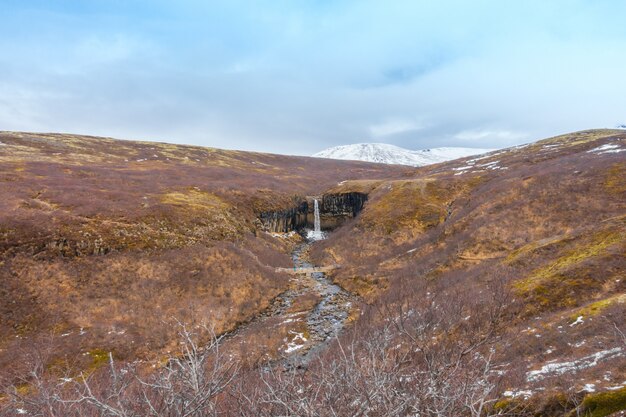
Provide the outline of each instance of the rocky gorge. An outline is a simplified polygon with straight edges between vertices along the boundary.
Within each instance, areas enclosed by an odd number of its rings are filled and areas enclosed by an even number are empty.
[[[309,196],[305,198],[296,206],[283,210],[269,211],[265,211],[258,214],[258,218],[261,223],[263,230],[273,233],[286,233],[303,229],[307,227],[312,228],[314,220],[314,200],[317,199],[320,204],[320,212],[321,228],[324,230],[331,230],[338,227],[348,220],[354,217],[363,210],[364,205],[368,198],[367,193],[357,192],[347,192],[343,193],[329,193],[318,196]]]

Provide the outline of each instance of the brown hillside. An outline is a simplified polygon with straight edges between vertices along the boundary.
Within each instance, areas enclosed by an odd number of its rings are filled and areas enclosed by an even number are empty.
[[[317,194],[343,180],[403,176],[405,168],[373,164],[222,150],[218,149],[57,134],[39,134],[0,132],[0,340],[0,369],[35,350],[39,344],[54,345],[49,363],[79,362],[79,367],[89,366],[93,358],[83,352],[113,351],[120,358],[155,358],[172,349],[173,338],[162,324],[174,317],[183,321],[211,317],[218,333],[234,328],[266,308],[270,300],[287,287],[288,276],[274,272],[275,266],[289,266],[289,244],[258,232],[257,216],[260,211],[290,208],[301,196]]]
[[[468,300],[482,300],[486,288],[497,281],[503,283],[510,297],[506,325],[498,331],[504,338],[498,348],[500,362],[511,379],[504,382],[513,390],[530,390],[536,396],[559,385],[580,389],[586,384],[594,384],[596,390],[619,386],[626,380],[626,348],[618,330],[624,331],[626,310],[626,132],[617,130],[594,130],[559,136],[532,144],[417,169],[411,177],[365,184],[361,181],[343,183],[336,191],[362,190],[367,187],[370,198],[363,212],[350,226],[338,231],[315,248],[314,254],[319,263],[337,262],[345,267],[334,272],[334,279],[344,287],[360,294],[381,310],[427,305],[432,297],[459,309],[459,317],[474,318],[476,305]],[[535,379],[531,373],[545,365],[577,360],[611,349],[622,349],[620,353],[588,367],[581,365],[577,371],[540,373]]]
[[[416,410],[441,410],[443,398],[452,401],[446,415],[468,415],[466,402],[488,397],[483,415],[540,416],[606,415],[626,408],[626,170],[626,130],[589,130],[560,136],[526,145],[421,168],[401,167],[74,136],[15,133],[0,133],[0,376],[26,374],[30,356],[42,357],[49,375],[76,375],[66,369],[93,371],[106,363],[109,351],[119,359],[157,362],[178,353],[172,326],[163,325],[174,318],[193,324],[209,317],[218,332],[239,329],[222,347],[236,356],[235,338],[246,339],[252,347],[242,355],[251,363],[276,357],[277,348],[297,339],[311,339],[309,324],[291,318],[314,308],[321,298],[314,292],[293,293],[294,304],[265,321],[254,321],[278,294],[295,291],[290,276],[274,267],[293,267],[288,255],[297,239],[262,232],[259,213],[292,209],[307,195],[368,195],[362,211],[310,248],[313,265],[330,267],[328,275],[350,296],[348,323],[337,343],[327,343],[304,372],[278,373],[259,383],[258,368],[241,377],[221,405],[232,416],[230,398],[244,398],[246,415],[278,415],[282,401],[270,396],[283,391],[287,404],[309,404],[320,415],[364,415],[363,403],[377,416],[394,409],[397,415],[417,415]],[[253,411],[251,392],[267,394],[276,401],[258,400],[263,413]],[[27,393],[33,388],[27,380],[19,389]]]

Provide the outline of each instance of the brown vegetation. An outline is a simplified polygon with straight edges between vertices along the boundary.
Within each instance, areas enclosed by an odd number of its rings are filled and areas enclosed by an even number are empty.
[[[595,384],[597,390],[621,384],[626,378],[623,355],[564,376],[552,375],[541,381],[529,382],[523,375],[526,369],[538,369],[548,361],[566,362],[620,345],[613,332],[613,322],[623,327],[626,315],[626,305],[621,301],[626,293],[626,196],[622,185],[625,177],[624,152],[599,154],[590,151],[607,143],[626,148],[626,133],[617,131],[591,131],[558,137],[526,146],[418,169],[413,178],[372,183],[368,202],[363,212],[353,223],[338,231],[315,248],[313,255],[318,263],[342,263],[342,269],[334,272],[334,279],[343,286],[362,295],[375,305],[395,304],[404,299],[419,303],[442,294],[422,289],[422,283],[445,283],[447,291],[456,291],[458,295],[445,298],[452,304],[468,294],[478,299],[485,286],[485,277],[505,275],[515,300],[508,308],[510,315],[503,332],[506,348],[493,358],[497,363],[519,366],[519,379],[507,379],[510,390],[531,390],[535,399],[541,397],[540,392],[558,384],[557,392],[578,392],[586,382]],[[540,415],[565,415],[572,404],[557,412]],[[349,191],[351,182],[341,185],[343,192]],[[361,190],[364,184],[356,182],[355,189]],[[372,317],[372,322],[381,322],[382,318]],[[582,323],[573,325],[580,315]]]
[[[3,402],[10,410],[29,406],[45,415],[144,415],[154,408],[153,415],[328,416],[489,416],[603,416],[624,409],[625,354],[626,280],[626,152],[602,153],[593,150],[609,143],[626,149],[626,134],[622,131],[601,130],[574,133],[516,148],[417,169],[128,142],[47,135],[6,134],[0,138],[15,152],[0,154],[5,168],[0,177],[4,214],[0,221],[2,337],[0,360],[12,386]],[[289,329],[271,321],[247,328],[245,349],[235,338],[221,344],[237,362],[220,362],[218,352],[209,358],[199,351],[181,355],[172,327],[161,325],[164,318],[176,317],[187,323],[210,317],[218,334],[260,313],[274,296],[287,287],[288,276],[276,272],[274,267],[289,266],[290,241],[260,233],[255,213],[292,207],[299,196],[324,192],[368,192],[366,208],[313,248],[311,256],[317,265],[342,265],[331,273],[333,280],[365,302],[351,316],[351,327],[302,369],[285,369],[273,362]],[[130,360],[139,359],[175,364],[150,373]],[[199,377],[217,380],[199,396],[187,381]],[[295,300],[291,313],[312,308],[318,299],[310,295]],[[65,374],[73,377],[73,388],[53,388],[50,381]],[[194,398],[202,398],[202,405],[188,414],[170,405],[191,407]],[[184,367],[198,358],[210,367],[199,367],[195,376]],[[33,365],[41,371],[19,382]],[[90,376],[87,381],[75,378],[77,369]],[[34,352],[49,351],[37,362]],[[116,365],[128,370],[122,378]],[[586,392],[590,383],[598,393]],[[10,367],[15,358],[25,359]]]
[[[291,208],[301,195],[316,194],[342,180],[402,175],[406,169],[358,162],[344,162],[155,143],[125,141],[70,135],[15,133],[0,133],[0,277],[0,374],[38,345],[52,337],[53,351],[49,363],[66,363],[79,369],[92,367],[94,352],[113,352],[118,360],[158,360],[174,350],[175,336],[162,324],[173,317],[187,322],[211,316],[216,333],[231,330],[267,308],[271,300],[288,286],[288,276],[274,272],[276,267],[292,265],[288,256],[292,243],[259,232],[257,216],[263,210]]]

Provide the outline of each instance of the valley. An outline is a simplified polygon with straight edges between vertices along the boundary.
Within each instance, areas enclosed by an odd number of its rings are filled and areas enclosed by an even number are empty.
[[[31,409],[41,413],[49,400],[61,415],[86,415],[97,400],[60,403],[44,398],[47,389],[59,396],[86,395],[80,378],[87,376],[102,398],[114,398],[109,407],[133,404],[140,416],[153,391],[138,400],[144,378],[171,377],[169,363],[192,363],[196,355],[226,382],[203,403],[216,415],[429,415],[427,409],[449,410],[447,415],[608,416],[626,409],[626,159],[626,133],[622,130],[590,130],[563,135],[516,147],[420,167],[287,156],[59,134],[0,132],[0,350],[1,412]],[[107,392],[116,365],[135,378],[127,391]],[[202,345],[213,348],[186,350],[179,326],[182,322]]]

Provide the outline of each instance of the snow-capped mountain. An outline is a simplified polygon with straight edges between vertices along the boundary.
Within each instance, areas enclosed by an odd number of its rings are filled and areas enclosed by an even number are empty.
[[[339,146],[326,149],[311,156],[314,157],[347,160],[356,160],[380,163],[405,165],[414,166],[422,166],[446,161],[473,155],[480,154],[492,151],[494,149],[465,148],[459,147],[444,147],[413,151],[402,148],[394,145],[379,143],[362,143],[356,144]]]

